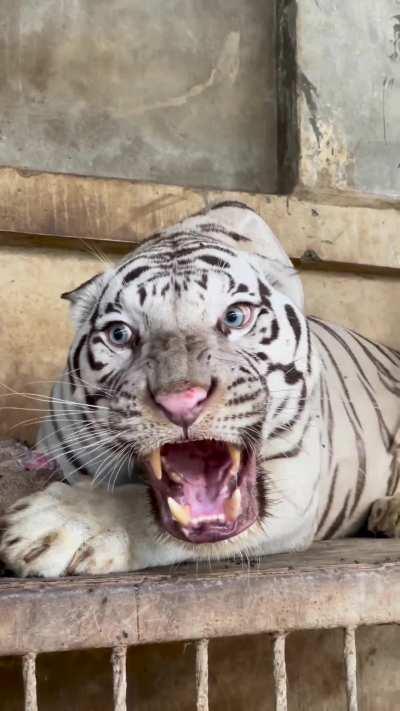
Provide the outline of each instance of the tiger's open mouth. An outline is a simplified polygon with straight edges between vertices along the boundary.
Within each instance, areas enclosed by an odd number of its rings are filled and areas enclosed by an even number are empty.
[[[164,445],[161,449],[153,451],[147,460],[150,473],[150,482],[156,501],[162,525],[169,533],[178,538],[193,543],[211,543],[233,537],[246,529],[254,523],[259,513],[256,480],[256,463],[255,456],[241,451],[236,447],[221,441],[209,440],[199,440]]]

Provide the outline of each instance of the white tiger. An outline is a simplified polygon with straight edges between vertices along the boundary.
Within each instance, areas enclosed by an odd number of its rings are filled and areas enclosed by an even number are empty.
[[[362,527],[374,502],[370,528],[396,536],[400,505],[398,496],[397,433],[400,414],[400,354],[347,330],[304,316],[302,284],[287,255],[262,219],[243,204],[224,202],[149,239],[115,268],[92,279],[68,295],[77,329],[62,382],[54,388],[51,405],[52,418],[40,434],[40,448],[61,465],[69,484],[56,482],[43,492],[23,499],[7,513],[0,552],[7,565],[20,575],[55,576],[70,573],[123,571],[193,559],[261,555],[306,548],[315,539],[348,536]]]

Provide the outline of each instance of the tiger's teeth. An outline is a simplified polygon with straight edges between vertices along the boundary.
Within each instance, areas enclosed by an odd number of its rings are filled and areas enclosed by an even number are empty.
[[[186,504],[186,506],[179,504],[176,500],[171,497],[168,497],[167,501],[172,516],[180,525],[185,526],[189,525],[191,521],[190,508]]]
[[[176,472],[172,471],[173,472],[169,472],[168,475],[172,480],[173,481],[178,484],[182,484],[183,482],[183,476]]]
[[[154,473],[157,479],[160,480],[162,479],[162,472],[161,459],[160,448],[152,452],[148,458],[151,465]]]
[[[236,488],[230,498],[225,500],[224,505],[224,512],[226,517],[228,521],[233,522],[237,519],[240,513],[241,509],[241,493],[239,488]]]
[[[240,468],[241,460],[241,453],[239,449],[234,445],[228,443],[228,448],[232,463],[230,470],[230,474],[233,476],[236,476]]]

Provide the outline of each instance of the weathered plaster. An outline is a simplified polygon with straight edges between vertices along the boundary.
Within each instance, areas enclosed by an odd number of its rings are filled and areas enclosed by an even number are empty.
[[[335,0],[298,0],[298,22],[297,55],[299,76],[298,89],[298,110],[300,134],[300,184],[309,188],[332,188],[352,190],[396,197],[400,195],[400,69],[399,55],[400,37],[399,0],[371,0],[339,2]]]
[[[139,0],[80,0],[73,2],[22,0],[0,1],[0,57],[1,73],[0,164],[61,172],[139,179],[190,185],[272,192],[276,191],[276,113],[274,12],[275,0],[267,2],[234,0],[200,4],[192,0],[148,0],[144,3]]]

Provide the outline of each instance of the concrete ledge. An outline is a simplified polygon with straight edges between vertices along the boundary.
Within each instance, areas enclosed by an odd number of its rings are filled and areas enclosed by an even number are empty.
[[[174,569],[161,569],[118,576],[65,578],[58,580],[20,580],[4,578],[0,581],[0,655],[97,647],[112,647],[122,644],[126,645],[307,629],[345,627],[353,628],[362,625],[400,622],[400,541],[391,540],[355,539],[319,543],[308,551],[293,555],[272,556],[243,566],[231,562],[214,564],[211,570],[206,566],[185,565]]]
[[[380,201],[367,196],[349,197],[347,206],[344,196],[340,195],[340,204],[333,204],[334,196],[329,193],[320,196],[288,197],[225,191],[196,190],[175,186],[47,173],[35,173],[3,167],[0,171],[0,233],[0,246],[29,236],[37,240],[38,235],[50,236],[61,242],[61,238],[83,238],[100,240],[106,247],[115,242],[125,243],[126,247],[214,203],[224,200],[239,200],[248,204],[264,217],[284,245],[291,257],[301,259],[311,252],[317,260],[370,265],[397,269],[400,265],[400,211],[398,202]]]

